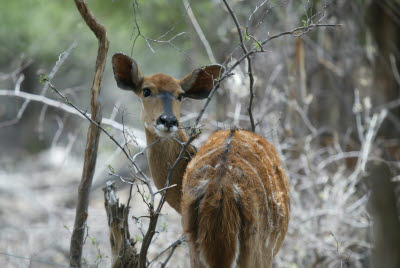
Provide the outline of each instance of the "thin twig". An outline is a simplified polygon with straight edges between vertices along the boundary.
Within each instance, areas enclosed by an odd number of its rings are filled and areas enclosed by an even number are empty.
[[[149,262],[149,266],[153,263],[166,252],[170,249],[173,248],[173,249],[180,245],[185,241],[186,238],[183,234],[180,238],[163,250],[155,257]]]
[[[166,250],[171,249],[171,250],[164,262],[161,265],[162,268],[166,267],[167,263],[168,263],[177,247],[181,245],[184,241],[185,240],[185,236],[183,234],[179,239],[169,246]]]
[[[0,96],[6,96],[23,98],[42,103],[55,108],[60,109],[70,114],[77,115],[82,118],[91,119],[91,114],[84,111],[76,106],[69,105],[72,103],[68,98],[66,98],[63,94],[61,95],[65,101],[65,103],[60,102],[46,97],[42,96],[21,91],[20,92],[16,92],[12,90],[0,89]],[[136,141],[140,147],[144,147],[146,143],[145,142],[144,135],[143,131],[134,128],[130,128],[130,130],[135,137],[136,137]],[[109,118],[102,118],[102,124],[107,125],[119,131],[123,131],[123,125]],[[58,94],[60,91],[53,90]]]
[[[59,55],[58,59],[48,76],[48,79],[51,80],[58,71],[62,65],[69,56],[72,50],[77,47],[77,43],[75,40],[68,49]],[[39,135],[42,135],[44,131],[44,120],[48,106],[47,105],[43,105],[40,113],[39,120],[38,129]],[[45,95],[48,89],[48,85],[49,84],[45,83],[40,94],[41,96]]]
[[[22,117],[25,110],[30,101],[27,99],[25,99],[18,112],[16,117],[13,119],[2,122],[0,122],[0,128],[8,126],[13,125],[19,122]],[[22,73],[18,78],[15,86],[14,93],[14,94],[18,94],[21,93],[20,88],[20,86],[23,81],[25,77]]]
[[[159,202],[156,210],[150,209],[150,220],[149,227],[143,239],[142,246],[140,251],[139,262],[139,267],[146,267],[146,259],[147,253],[153,237],[156,232],[155,231],[159,215],[164,204],[167,191],[163,191],[161,196],[161,200]],[[200,133],[199,131],[192,131],[192,132],[189,138],[186,142],[182,147],[180,152],[177,158],[174,163],[169,169],[165,185],[165,187],[169,187],[169,183],[174,173],[176,167],[186,151],[186,150],[191,143]]]
[[[177,184],[175,184],[162,188],[154,193],[155,195],[158,194],[162,193],[163,192],[168,190],[169,189],[177,186]]]
[[[200,40],[205,48],[206,51],[210,61],[213,63],[217,62],[213,53],[212,49],[199,24],[192,10],[191,6],[188,1],[189,0],[182,0],[185,7],[187,11],[189,18],[192,23],[194,28],[200,39]]]
[[[46,261],[34,258],[20,256],[4,252],[0,252],[0,255],[3,255],[9,257],[26,260],[30,262],[35,262],[49,265],[57,267],[69,267],[68,265],[51,262]]]
[[[370,120],[367,131],[365,135],[365,139],[363,142],[360,152],[360,157],[358,158],[356,166],[354,170],[348,178],[349,184],[348,189],[343,195],[342,202],[345,203],[348,199],[355,191],[355,185],[359,182],[361,175],[363,175],[365,171],[365,168],[372,145],[372,141],[373,142],[378,131],[380,126],[388,114],[387,110],[383,110],[379,113],[375,113]]]
[[[248,52],[244,54],[237,60],[226,70],[221,74],[219,79],[215,82],[213,88],[210,93],[200,112],[197,117],[193,126],[193,129],[197,127],[201,119],[213,96],[223,80],[227,78],[228,76],[232,75],[232,71],[245,59],[249,56],[253,54],[259,53],[265,51],[262,49],[254,48]],[[318,27],[340,27],[342,24],[312,24],[310,25],[296,28],[290,31],[283,32],[273,36],[270,36],[261,42],[261,47],[262,47],[273,40],[286,35],[291,35],[297,37],[301,36]]]
[[[171,28],[159,37],[155,39],[154,38],[150,38],[143,34],[139,25],[138,20],[138,13],[137,15],[138,4],[136,0],[133,0],[132,3],[134,18],[134,28],[132,32],[132,36],[134,35],[135,29],[137,32],[134,38],[131,49],[131,57],[133,53],[133,49],[139,37],[143,38],[150,50],[154,53],[155,53],[155,51],[151,45],[150,42],[168,44],[184,55],[192,60],[192,58],[186,53],[177,47],[171,42],[178,37],[189,33],[183,32],[179,32],[181,33],[175,34],[172,38],[166,39],[166,37],[174,30],[175,30],[178,25],[183,21],[186,14],[182,15],[182,16],[179,21],[174,24]]]
[[[254,118],[252,112],[252,107],[254,96],[254,78],[252,70],[252,62],[249,54],[246,58],[247,59],[248,67],[248,73],[250,81],[249,89],[250,93],[250,99],[248,109],[249,116],[251,125],[251,129],[254,133],[255,129],[255,127]],[[248,54],[249,52],[244,42],[243,33],[239,22],[233,10],[226,0],[223,0],[223,1],[229,12],[236,26],[241,46],[245,54]]]

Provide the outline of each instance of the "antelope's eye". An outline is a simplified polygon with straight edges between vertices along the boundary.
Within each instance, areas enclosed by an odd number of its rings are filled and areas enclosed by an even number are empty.
[[[143,96],[146,97],[153,95],[152,94],[151,90],[148,88],[143,88]]]
[[[185,95],[186,94],[182,93],[178,95],[177,99],[180,101],[182,101],[184,99]]]

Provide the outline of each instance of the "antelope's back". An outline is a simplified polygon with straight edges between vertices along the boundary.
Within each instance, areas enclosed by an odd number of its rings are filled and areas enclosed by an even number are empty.
[[[200,244],[209,238],[201,232],[213,232],[212,228],[219,228],[211,217],[221,217],[220,221],[227,225],[222,225],[225,241],[210,241],[214,247],[232,247],[237,259],[240,250],[240,256],[247,256],[254,259],[257,265],[257,258],[272,258],[278,251],[285,236],[288,227],[290,204],[288,182],[274,147],[262,137],[251,132],[240,130],[226,130],[217,132],[208,139],[187,167],[183,183],[182,211],[184,230],[192,241]],[[229,243],[241,243],[246,240],[245,244],[239,245],[229,245]],[[236,239],[229,234],[239,232]],[[260,257],[265,251],[268,256]],[[238,217],[238,223],[233,219]],[[214,230],[214,232],[221,232],[221,230]],[[214,240],[219,240],[215,235]],[[259,259],[260,264],[264,261]],[[231,242],[229,237],[233,237]]]

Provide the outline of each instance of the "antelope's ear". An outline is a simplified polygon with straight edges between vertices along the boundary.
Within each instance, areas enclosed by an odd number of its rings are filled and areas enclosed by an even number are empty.
[[[143,76],[135,61],[128,56],[121,53],[115,53],[112,58],[112,63],[114,75],[116,81],[119,88],[126,90],[132,90],[136,93],[140,87],[143,80]]]
[[[180,79],[180,84],[182,88],[185,93],[185,97],[196,99],[202,99],[207,98],[209,94],[213,88],[216,81],[223,73],[225,69],[222,65],[210,65],[195,70],[181,80]]]

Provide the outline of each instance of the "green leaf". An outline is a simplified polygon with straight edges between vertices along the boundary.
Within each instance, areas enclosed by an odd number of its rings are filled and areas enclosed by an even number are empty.
[[[137,241],[141,242],[143,239],[141,236],[137,235],[135,235],[135,239],[134,237],[135,241]]]
[[[168,224],[165,222],[164,221],[161,225],[161,231],[167,231],[168,229]]]
[[[66,227],[65,223],[63,226],[67,231],[71,233],[68,227],[67,225]]]
[[[247,33],[246,31],[244,34],[244,41],[246,42],[250,40],[250,37]]]
[[[253,42],[253,47],[256,49],[260,48],[260,44],[257,42]]]
[[[48,75],[47,74],[43,74],[41,75],[40,76],[40,80],[39,80],[41,84],[43,84],[48,81]]]
[[[115,169],[110,165],[112,164],[108,164],[108,166],[107,166],[112,173],[115,173]]]

